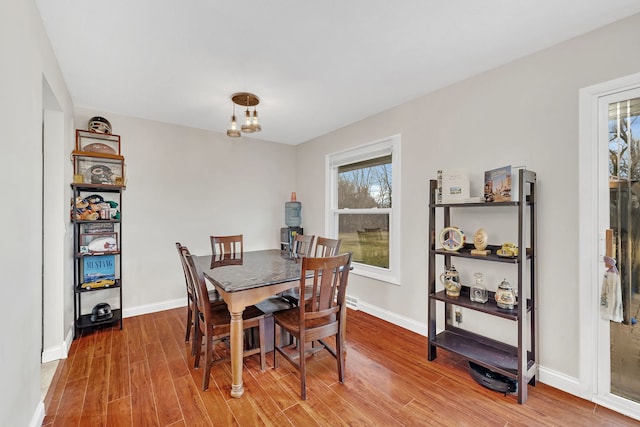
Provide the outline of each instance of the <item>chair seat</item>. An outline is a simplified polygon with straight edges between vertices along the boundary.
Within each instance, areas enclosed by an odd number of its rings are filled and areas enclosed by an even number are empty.
[[[216,336],[221,335],[228,335],[230,332],[230,328],[231,316],[226,305],[212,303],[211,317],[213,322],[215,325],[215,332]],[[243,327],[247,328],[258,325],[260,319],[264,319],[265,313],[254,305],[245,308],[243,312]]]
[[[274,313],[272,313],[278,324],[286,329],[296,336],[299,336],[300,326],[300,310],[297,306],[292,308]],[[325,325],[335,323],[335,315],[331,315],[333,316],[308,320],[305,323],[306,329],[314,329]]]

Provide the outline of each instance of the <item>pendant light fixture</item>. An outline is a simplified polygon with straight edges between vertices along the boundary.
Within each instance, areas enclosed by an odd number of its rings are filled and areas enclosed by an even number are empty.
[[[260,101],[256,95],[245,92],[240,92],[232,95],[231,99],[233,103],[233,115],[232,115],[230,127],[227,131],[227,135],[230,137],[240,137],[241,133],[252,133],[261,131],[261,126],[259,122],[257,109],[256,108]],[[235,113],[235,104],[245,108],[245,114],[244,121],[239,130],[237,124]],[[253,115],[248,108],[253,107]]]

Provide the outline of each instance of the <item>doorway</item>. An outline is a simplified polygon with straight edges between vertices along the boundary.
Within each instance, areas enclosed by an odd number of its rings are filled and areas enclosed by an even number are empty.
[[[632,76],[583,89],[580,94],[580,241],[579,245],[580,307],[580,379],[583,397],[634,418],[640,419],[640,377],[636,374],[640,360],[640,325],[635,320],[640,314],[640,178],[640,73]],[[616,289],[620,291],[622,303],[622,322],[603,319],[601,311],[602,286],[606,269],[603,256],[609,252],[616,260]],[[607,246],[606,229],[613,230],[613,244]]]
[[[600,321],[599,336],[599,348],[609,347],[609,363],[599,364],[598,373],[599,382],[598,389],[608,390],[613,395],[640,404],[640,376],[637,371],[640,360],[640,325],[636,324],[640,316],[640,87],[601,97],[599,107],[598,155],[607,157],[607,171],[599,170],[600,180],[608,183],[608,189],[598,196],[602,204],[610,208],[599,220],[601,226],[611,230],[613,238],[607,250],[616,261],[615,290],[620,292],[621,305],[618,311],[620,321]]]

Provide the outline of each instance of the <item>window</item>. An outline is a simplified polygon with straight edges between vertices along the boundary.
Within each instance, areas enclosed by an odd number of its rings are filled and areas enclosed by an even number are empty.
[[[398,270],[399,259],[400,153],[400,134],[386,139],[354,149],[327,156],[327,227],[329,234],[342,240],[341,251],[349,251],[353,253],[354,273],[393,283],[399,283]]]

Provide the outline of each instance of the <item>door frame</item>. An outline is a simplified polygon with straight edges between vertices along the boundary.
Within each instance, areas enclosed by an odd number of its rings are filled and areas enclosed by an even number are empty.
[[[638,88],[640,87],[640,73],[582,88],[579,93],[579,135],[578,142],[579,164],[579,202],[578,281],[581,285],[579,289],[579,377],[580,383],[579,392],[581,397],[634,418],[640,419],[640,405],[610,393],[608,388],[598,387],[598,373],[603,362],[609,365],[609,360],[604,361],[602,353],[598,351],[600,338],[599,295],[602,276],[605,270],[602,260],[604,253],[604,232],[599,223],[601,215],[600,194],[607,194],[608,188],[600,173],[593,173],[600,170],[602,162],[598,144],[600,124],[599,105],[602,98],[608,96]]]

